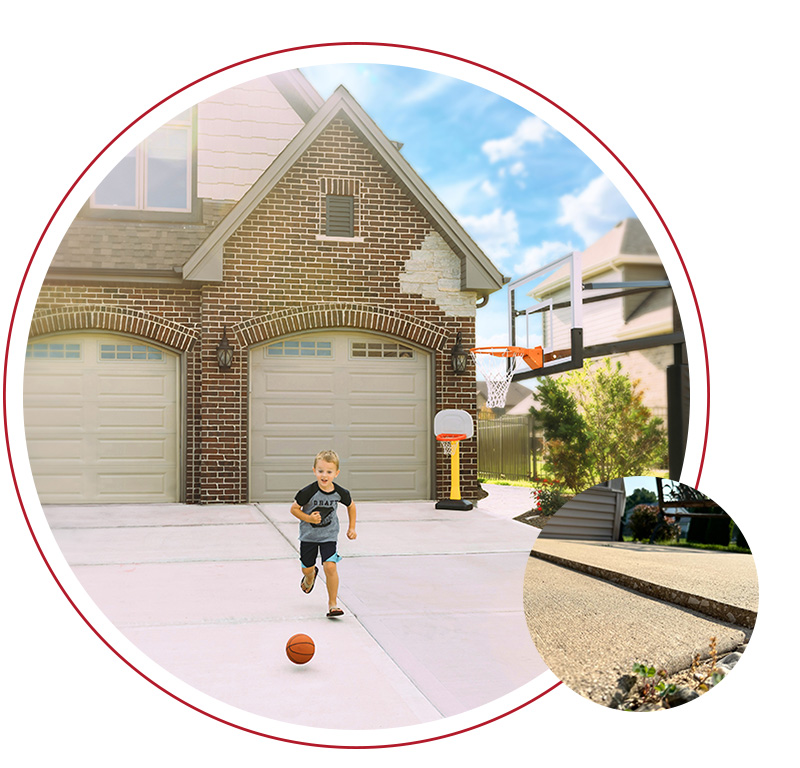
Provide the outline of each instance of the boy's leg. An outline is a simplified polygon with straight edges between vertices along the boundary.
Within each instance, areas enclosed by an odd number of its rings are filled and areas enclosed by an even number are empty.
[[[301,569],[304,576],[300,585],[303,592],[308,593],[312,590],[315,583],[318,570],[315,564],[317,555],[317,544],[300,541],[300,548]]]
[[[337,604],[339,581],[337,566],[335,562],[327,561],[323,563],[328,597],[329,610],[337,608]]]
[[[337,604],[339,583],[338,571],[336,563],[341,559],[337,552],[337,543],[333,541],[331,542],[325,542],[320,544],[320,554],[323,562],[323,566],[328,594],[328,602],[329,608],[327,616],[331,618],[340,616],[344,612],[339,609]]]

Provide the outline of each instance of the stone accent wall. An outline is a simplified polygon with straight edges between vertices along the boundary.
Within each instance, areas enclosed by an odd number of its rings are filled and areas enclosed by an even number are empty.
[[[411,254],[400,276],[400,286],[405,291],[418,294],[434,300],[446,314],[456,317],[474,317],[476,313],[476,298],[474,294],[461,291],[461,262],[438,232],[432,231],[425,238],[419,249]]]

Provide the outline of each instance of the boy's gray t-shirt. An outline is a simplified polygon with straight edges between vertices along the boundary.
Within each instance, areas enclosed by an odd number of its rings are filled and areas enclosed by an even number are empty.
[[[295,499],[296,503],[308,514],[318,509],[323,520],[317,525],[300,520],[299,540],[310,542],[324,542],[337,540],[340,528],[337,511],[339,502],[349,507],[352,502],[349,491],[334,483],[332,491],[328,492],[323,491],[316,481],[297,492]]]

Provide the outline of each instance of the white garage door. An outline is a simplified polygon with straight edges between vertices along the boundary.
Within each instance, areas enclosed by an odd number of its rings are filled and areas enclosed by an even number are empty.
[[[352,491],[355,500],[406,500],[430,498],[430,381],[430,354],[388,338],[364,333],[333,331],[299,335],[252,349],[250,369],[250,494],[253,501],[278,501],[290,503],[296,491],[314,480],[311,469],[315,454],[330,447],[340,455],[342,471],[337,482]]]
[[[169,502],[179,501],[178,465],[178,357],[162,348],[121,336],[85,333],[44,337],[28,344],[24,385],[24,404],[27,444],[36,487],[42,503]]]

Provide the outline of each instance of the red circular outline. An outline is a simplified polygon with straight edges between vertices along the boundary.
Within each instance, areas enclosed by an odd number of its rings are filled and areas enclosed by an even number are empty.
[[[389,43],[363,42],[340,42],[311,44],[282,49],[248,58],[221,68],[193,81],[159,101],[124,128],[94,157],[69,188],[48,220],[38,240],[24,272],[11,315],[4,359],[3,386],[3,415],[5,440],[13,483],[27,525],[35,544],[51,575],[68,601],[90,629],[118,658],[143,678],[169,696],[190,708],[218,722],[248,733],[283,742],[306,746],[340,749],[380,749],[414,745],[438,740],[462,734],[499,720],[518,711],[539,699],[559,686],[559,682],[528,701],[500,715],[480,723],[449,733],[413,741],[379,745],[339,745],[312,743],[270,735],[225,720],[203,710],[168,691],[135,667],[109,644],[92,625],[69,596],[50,565],[36,537],[24,506],[14,469],[9,438],[7,411],[7,382],[9,349],[13,325],[26,279],[34,259],[51,225],[71,193],[100,157],[126,132],[150,113],[173,97],[197,84],[236,67],[284,53],[327,47],[358,46],[373,46],[397,48],[438,55],[472,65],[510,81],[534,94],[557,109],[586,131],[617,161],[647,200],[664,228],[678,256],[689,286],[697,312],[703,346],[706,372],[706,418],[702,453],[695,487],[699,486],[705,457],[709,426],[710,404],[710,384],[708,354],[704,327],[692,281],[673,236],[650,197],[620,158],[589,128],[567,111],[541,93],[519,81],[492,68],[459,56],[421,47]]]

